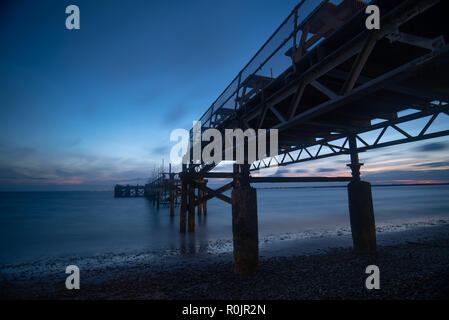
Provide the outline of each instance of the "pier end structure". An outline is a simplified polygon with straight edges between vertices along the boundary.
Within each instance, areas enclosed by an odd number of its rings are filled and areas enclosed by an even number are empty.
[[[114,186],[114,196],[115,198],[134,197],[142,197],[146,196],[146,189],[147,185],[143,186],[144,185],[122,185],[118,184]]]

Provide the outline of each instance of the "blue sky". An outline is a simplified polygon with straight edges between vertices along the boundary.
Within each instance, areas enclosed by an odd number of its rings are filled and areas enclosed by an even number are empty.
[[[168,162],[170,132],[177,128],[190,128],[193,120],[197,120],[295,6],[297,1],[256,1],[251,0],[229,1],[121,1],[117,0],[73,1],[18,1],[2,2],[0,10],[0,129],[0,190],[110,190],[115,183],[144,183],[155,163],[159,164],[163,158]],[[426,143],[417,143],[364,154],[367,176],[377,176],[380,181],[408,175],[412,179],[427,180],[449,180],[447,160],[449,152],[449,139],[441,138],[434,141],[435,147],[432,151],[420,151]],[[347,172],[344,157],[289,168],[286,172],[309,175]],[[81,15],[81,30],[67,30],[65,26],[65,7],[71,4],[79,5]],[[392,161],[379,167],[379,159]],[[396,176],[387,174],[388,170],[396,172]]]

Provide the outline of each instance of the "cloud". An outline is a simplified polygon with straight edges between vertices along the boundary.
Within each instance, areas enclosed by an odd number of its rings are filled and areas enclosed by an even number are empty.
[[[179,104],[168,110],[163,116],[163,120],[165,124],[171,124],[179,122],[182,120],[186,119],[189,114],[190,113],[186,112],[187,107],[185,105]]]
[[[5,155],[6,156],[11,159],[16,158],[23,158],[35,154],[36,150],[35,148],[24,146],[16,146],[8,145],[4,143],[0,143],[0,155],[2,156],[2,160],[4,160]]]
[[[392,170],[390,171],[375,172],[371,173],[370,172],[364,173],[362,171],[362,178],[373,182],[380,181],[384,182],[389,181],[393,182],[396,181],[409,181],[413,180],[420,181],[438,181],[442,182],[449,181],[449,170],[421,170],[417,171],[397,170]]]
[[[320,168],[316,171],[319,172],[334,172],[338,170],[334,168],[333,168]]]
[[[416,167],[439,168],[440,167],[445,167],[449,166],[449,161],[445,161],[443,162],[433,162],[418,164],[413,165]]]
[[[158,155],[167,154],[170,150],[171,146],[169,145],[164,145],[160,146],[157,146],[151,149],[151,153],[154,154]]]
[[[115,184],[144,184],[149,180],[150,172],[150,166],[143,168],[138,168],[131,170],[124,170],[118,165],[116,166],[104,164],[102,165],[96,165],[81,168],[66,166],[54,167],[50,166],[37,168],[17,167],[0,167],[0,190],[11,191],[59,190],[111,190]]]
[[[305,169],[293,168],[282,168],[277,170],[277,174],[291,174],[293,175],[299,173],[306,173],[309,171]]]
[[[43,177],[39,177],[31,176],[22,172],[20,172],[20,170],[14,168],[0,167],[0,180],[47,180],[47,178]]]
[[[142,184],[148,181],[154,163],[147,159],[124,157],[114,157],[83,152],[76,152],[72,151],[59,154],[56,159],[47,154],[30,148],[22,148],[10,147],[0,143],[0,150],[8,152],[1,155],[0,168],[0,189],[5,191],[70,190],[111,190],[116,183]],[[26,158],[27,153],[33,155]]]
[[[436,143],[431,143],[420,146],[414,149],[417,151],[423,152],[436,151],[440,151],[445,150],[449,148],[449,146],[447,143],[439,142],[434,142]]]
[[[161,100],[166,96],[167,92],[166,86],[162,84],[158,85],[157,86],[153,84],[147,91],[142,93],[141,96],[136,99],[136,103],[138,106],[147,107],[151,106],[157,103]]]

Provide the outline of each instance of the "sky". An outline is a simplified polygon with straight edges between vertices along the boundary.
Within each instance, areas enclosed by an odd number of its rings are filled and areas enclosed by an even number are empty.
[[[168,164],[170,148],[175,144],[170,141],[170,131],[179,128],[190,129],[193,121],[198,119],[291,11],[298,1],[289,0],[177,1],[116,0],[56,1],[1,1],[0,13],[0,191],[71,190],[111,190],[115,183],[144,184],[150,175],[152,168],[163,160]],[[368,180],[380,183],[426,181],[449,182],[449,138],[439,138],[430,141],[408,144],[369,152],[359,155],[365,164],[362,170]],[[284,175],[348,175],[347,156],[284,167],[278,173]],[[73,3],[80,8],[80,30],[67,30],[65,8]],[[444,119],[437,125],[445,125]]]

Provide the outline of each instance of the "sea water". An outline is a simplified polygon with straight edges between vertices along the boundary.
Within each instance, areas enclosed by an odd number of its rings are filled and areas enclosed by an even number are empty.
[[[139,252],[164,252],[168,250],[195,252],[206,252],[232,246],[232,214],[230,205],[218,199],[209,200],[207,216],[196,217],[196,229],[194,234],[179,234],[179,207],[175,208],[175,217],[170,217],[168,207],[155,208],[147,198],[114,198],[112,192],[0,192],[0,265],[15,264],[43,259],[74,256],[78,257]],[[328,188],[306,188],[258,189],[259,238],[264,239],[303,238],[336,233],[349,233],[350,229],[346,187],[332,187]],[[410,227],[449,221],[449,185],[430,185],[426,186],[372,186],[376,225],[384,231],[402,230]]]

